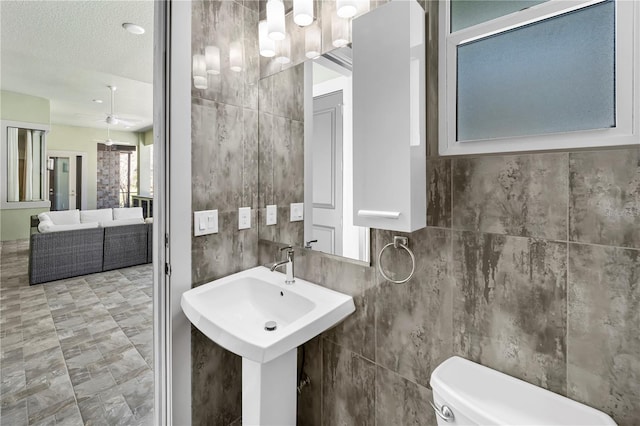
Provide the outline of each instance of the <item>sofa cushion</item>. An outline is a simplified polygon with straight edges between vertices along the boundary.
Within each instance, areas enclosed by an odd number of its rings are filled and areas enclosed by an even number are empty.
[[[138,224],[142,224],[144,223],[144,219],[140,218],[128,218],[130,219],[125,219],[115,220],[100,222],[100,226],[103,227],[110,227],[127,225]]]
[[[141,207],[134,207],[130,208],[113,208],[113,220],[136,219],[143,219],[143,212]]]
[[[80,224],[80,211],[76,209],[77,210],[52,211],[40,213],[38,217],[41,222],[45,221],[49,221],[56,225],[67,225]]]
[[[82,223],[63,225],[57,225],[50,221],[41,221],[38,226],[38,230],[42,233],[58,232],[75,230],[84,229],[98,228],[99,226],[98,222],[86,223]]]
[[[97,223],[105,221],[109,221],[113,220],[113,216],[112,209],[108,208],[109,209],[88,210],[84,210],[80,211],[80,221],[83,223]]]

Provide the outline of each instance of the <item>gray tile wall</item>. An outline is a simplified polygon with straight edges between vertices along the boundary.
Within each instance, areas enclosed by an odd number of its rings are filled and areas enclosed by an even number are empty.
[[[258,265],[256,214],[258,194],[258,51],[257,36],[258,14],[255,2],[222,0],[218,1],[193,1],[192,6],[192,54],[203,54],[206,45],[217,45],[221,51],[221,74],[208,76],[208,90],[192,89],[192,211],[215,209],[219,212],[219,234],[192,238],[192,278],[194,287],[213,280]],[[194,425],[229,425],[241,416],[241,358],[217,346],[196,329],[192,327],[192,419]],[[229,44],[235,41],[241,42],[244,50],[244,68],[242,72],[233,72],[229,66]],[[252,207],[252,229],[238,231],[238,207]]]
[[[418,263],[415,277],[403,286],[386,282],[374,268],[304,250],[296,254],[296,274],[301,277],[354,296],[358,310],[343,323],[305,345],[305,372],[312,380],[299,397],[298,418],[300,425],[369,424],[436,424],[427,401],[432,397],[428,379],[435,366],[455,353],[608,412],[621,425],[634,425],[640,415],[640,236],[640,148],[446,158],[437,156],[437,2],[426,2],[429,27],[428,71],[428,228],[408,235]],[[251,199],[258,190],[253,161],[257,140],[251,99],[263,96],[250,86],[251,77],[228,76],[228,87],[195,94],[193,109],[222,121],[193,123],[202,136],[194,139],[194,209],[222,207],[207,191],[217,192],[218,168],[229,168],[220,198],[229,204],[223,220],[237,222],[234,201]],[[228,424],[240,414],[240,361],[194,331],[193,360],[194,424]],[[193,239],[194,283],[199,284],[252,265],[274,261],[278,245],[257,239],[254,231],[227,231],[222,235]],[[232,33],[244,24],[245,46],[250,45],[248,22],[259,18],[251,2],[194,2],[194,48],[214,31]],[[402,253],[389,253],[381,261],[401,277],[410,267]],[[394,236],[392,232],[372,230],[372,258]],[[234,107],[242,110],[242,124],[238,124]],[[210,159],[195,158],[197,149]],[[224,147],[216,145],[224,137]]]

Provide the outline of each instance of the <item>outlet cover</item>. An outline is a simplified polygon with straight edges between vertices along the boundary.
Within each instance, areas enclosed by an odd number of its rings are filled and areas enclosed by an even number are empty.
[[[207,211],[202,211],[194,212],[194,236],[199,236],[218,233],[218,210],[209,210]]]
[[[266,225],[276,225],[277,223],[277,205],[267,205],[266,208]]]
[[[249,207],[240,207],[238,213],[238,229],[240,230],[245,229],[249,229],[251,226],[251,208]]]
[[[302,221],[304,216],[304,203],[291,203],[290,206],[290,220],[291,222],[298,221]]]

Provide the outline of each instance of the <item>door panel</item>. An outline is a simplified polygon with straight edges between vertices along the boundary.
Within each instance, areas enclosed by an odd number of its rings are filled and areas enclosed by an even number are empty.
[[[342,240],[343,178],[342,174],[343,164],[343,133],[342,110],[343,95],[342,90],[314,98],[314,112],[312,150],[312,167],[313,201],[312,220],[313,238],[319,241],[313,246],[317,250],[338,255],[342,255]]]

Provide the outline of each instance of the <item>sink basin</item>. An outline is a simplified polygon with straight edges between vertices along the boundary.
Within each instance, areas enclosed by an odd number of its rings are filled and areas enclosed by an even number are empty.
[[[264,364],[276,359],[335,325],[356,310],[352,297],[317,285],[298,278],[293,285],[285,285],[285,274],[278,272],[272,272],[267,268],[259,266],[214,281],[185,292],[182,297],[181,306],[189,320],[210,339],[226,349],[249,360]],[[265,329],[266,322],[275,322],[276,329],[271,331]]]

